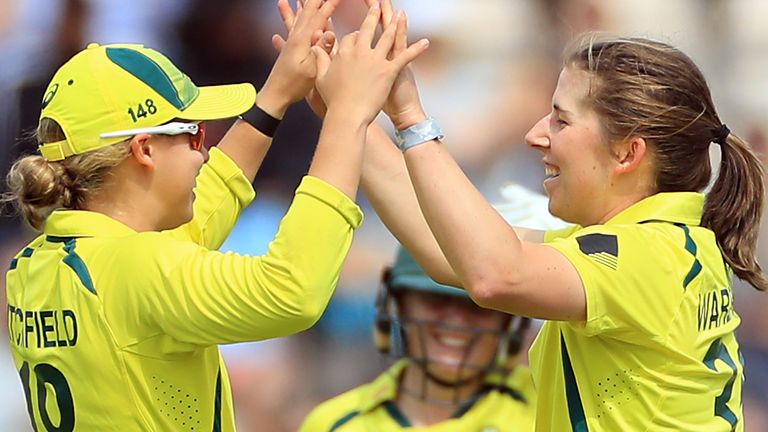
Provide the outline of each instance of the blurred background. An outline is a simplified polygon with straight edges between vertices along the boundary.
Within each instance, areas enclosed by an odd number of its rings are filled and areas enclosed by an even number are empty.
[[[524,146],[523,135],[536,120],[548,112],[565,44],[583,30],[594,29],[660,39],[680,47],[696,61],[707,77],[722,119],[764,156],[768,139],[768,29],[768,0],[395,0],[409,14],[411,39],[429,37],[433,45],[414,67],[427,111],[445,127],[447,144],[472,179],[492,201],[504,200],[498,189],[513,181],[540,192],[543,173],[538,154]],[[0,0],[0,173],[5,174],[13,160],[36,149],[28,134],[34,129],[44,88],[57,67],[91,41],[143,43],[166,54],[199,85],[249,81],[261,87],[276,56],[269,40],[274,33],[285,34],[273,0]],[[393,258],[395,241],[361,195],[366,221],[357,233],[336,294],[320,323],[308,332],[285,339],[222,347],[232,376],[238,425],[241,431],[294,431],[313,405],[373,378],[384,367],[371,342],[374,297],[382,268]],[[223,248],[247,254],[263,254],[292,198],[293,191],[307,170],[321,124],[303,102],[289,109],[255,184],[258,195]],[[746,366],[744,408],[748,432],[768,431],[768,296],[736,281],[736,308],[744,320],[738,334]],[[30,431],[23,392],[6,343],[0,343],[0,431]],[[0,217],[0,263],[6,263],[35,234],[12,215]],[[365,11],[362,0],[343,0],[334,18],[339,34],[357,28]],[[222,121],[209,125],[208,144],[217,142],[231,122]],[[768,233],[761,236],[761,261],[768,264]],[[4,278],[0,280],[0,295],[5,296]]]

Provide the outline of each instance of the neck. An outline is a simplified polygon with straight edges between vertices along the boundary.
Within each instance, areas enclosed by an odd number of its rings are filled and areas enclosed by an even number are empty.
[[[484,374],[457,387],[442,386],[427,377],[422,368],[414,364],[410,364],[405,370],[401,379],[401,385],[395,401],[397,406],[410,421],[413,426],[429,426],[449,419],[462,405],[479,391],[483,385]]]
[[[155,202],[153,195],[139,185],[124,181],[123,182],[106,184],[87,201],[85,205],[86,210],[101,213],[125,225],[138,232],[159,231],[162,225],[157,213],[153,209],[161,208],[162,203]]]
[[[617,198],[609,209],[599,220],[596,224],[604,224],[611,219],[623,211],[635,204],[652,195],[652,193],[648,193],[635,191],[630,192],[625,195],[622,195]]]

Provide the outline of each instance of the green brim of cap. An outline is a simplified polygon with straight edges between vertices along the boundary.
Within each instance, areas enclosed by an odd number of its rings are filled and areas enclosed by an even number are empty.
[[[468,294],[465,290],[447,285],[439,284],[430,279],[425,276],[415,275],[399,275],[392,278],[390,286],[394,291],[407,290],[415,290],[425,292],[449,295],[464,298],[469,298]]]
[[[249,83],[209,86],[198,87],[200,91],[197,97],[182,113],[182,117],[187,120],[215,120],[235,117],[247,111],[252,108],[256,101],[257,94],[253,85]]]

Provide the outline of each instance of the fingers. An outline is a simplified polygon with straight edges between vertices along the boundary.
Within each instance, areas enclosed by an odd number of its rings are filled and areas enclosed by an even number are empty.
[[[295,19],[295,15],[290,5],[289,4],[288,0],[278,0],[277,6],[284,25],[289,34],[294,25]]]
[[[317,29],[325,30],[328,25],[328,21],[340,0],[306,0],[304,1],[296,0],[296,13],[294,21],[293,29],[296,34],[295,38],[302,42],[308,42]]]
[[[336,39],[335,34],[331,31],[327,31],[323,33],[322,38],[318,41],[318,45],[327,53],[333,55],[333,49],[336,43]]]
[[[396,37],[396,33],[400,30],[399,25],[391,25],[386,28],[379,39],[374,50],[385,56],[390,52],[393,46]],[[394,20],[399,22],[402,14],[401,10],[395,13]]]
[[[375,34],[377,24],[379,21],[381,14],[380,2],[376,1],[370,7],[367,15],[360,28],[359,42],[362,44],[368,44],[364,46],[370,47]]]
[[[390,0],[381,0],[381,5],[382,13],[381,18],[382,28],[383,30],[387,28],[392,24],[392,20],[395,12],[393,8],[392,1]]]
[[[347,51],[353,49],[356,45],[359,35],[360,31],[355,31],[343,37],[339,45],[339,50]]]
[[[320,13],[326,20],[330,18],[341,0],[325,0],[320,9]]]
[[[318,29],[316,30],[315,30],[310,39],[310,44],[313,45],[317,44],[322,38],[324,33],[322,29]]]
[[[395,40],[393,48],[393,54],[396,55],[404,51],[407,47],[407,38],[408,30],[407,17],[405,12],[401,12],[402,17],[397,21],[396,25],[398,26],[397,31],[395,36]]]
[[[316,45],[311,48],[311,52],[315,55],[316,61],[317,73],[317,77],[321,77],[326,74],[331,62],[329,55],[323,49]]]
[[[275,34],[274,36],[273,34],[271,41],[273,46],[278,53],[279,53],[283,50],[282,49],[286,42],[282,37],[282,36]]]

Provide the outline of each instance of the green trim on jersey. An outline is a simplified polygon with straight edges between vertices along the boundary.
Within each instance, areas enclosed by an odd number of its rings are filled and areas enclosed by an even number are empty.
[[[683,282],[683,288],[686,289],[692,280],[701,272],[702,268],[701,264],[696,256],[698,247],[691,237],[690,233],[690,229],[685,225],[681,224],[675,224],[679,227],[684,230],[685,236],[685,249],[693,255],[694,261],[691,268],[685,278]]]
[[[384,409],[388,412],[390,416],[400,427],[405,428],[412,427],[412,425],[408,418],[406,417],[392,400],[386,400],[382,405]]]
[[[221,393],[222,389],[221,382],[221,369],[218,370],[215,389],[214,406],[214,411],[213,432],[221,432],[221,413],[222,409],[221,402]]]
[[[63,262],[73,269],[76,274],[85,288],[93,294],[97,294],[91,277],[87,267],[81,257],[75,252],[76,242],[76,238],[70,238],[65,243],[64,249],[68,254],[63,258]]]
[[[333,432],[335,431],[360,413],[359,411],[354,411],[347,414],[334,423],[329,430],[329,432]]]
[[[21,253],[19,257],[16,257],[12,259],[9,267],[9,270],[13,270],[17,267],[19,258],[27,258],[31,257],[34,252],[34,249],[30,247],[25,247]]]
[[[586,320],[570,322],[547,321],[542,327],[530,351],[531,366],[539,395],[536,429],[544,431],[588,430],[592,432],[635,430],[663,431],[704,430],[711,432],[743,431],[741,396],[744,370],[735,333],[741,319],[734,309],[730,270],[724,261],[713,232],[700,225],[706,197],[700,193],[680,192],[653,195],[625,209],[604,224],[546,232],[545,242],[565,256],[577,271],[583,284],[586,303]],[[608,254],[616,260],[605,260]]]
[[[314,409],[305,420],[300,429],[303,432],[355,432],[360,431],[395,432],[414,428],[394,402],[398,392],[399,378],[410,362],[402,359],[370,383],[356,388],[323,403]],[[452,418],[428,427],[418,427],[418,430],[433,432],[472,431],[491,430],[501,432],[533,431],[534,427],[533,421],[536,399],[528,370],[520,365],[510,376],[503,378],[495,374],[489,374],[487,378],[487,386],[480,391],[477,396],[457,409]]]
[[[585,420],[585,416],[580,394],[573,370],[565,341],[561,334],[561,347],[563,362],[563,372],[565,379],[565,388],[568,405],[568,409],[572,432],[586,432],[589,430]]]

